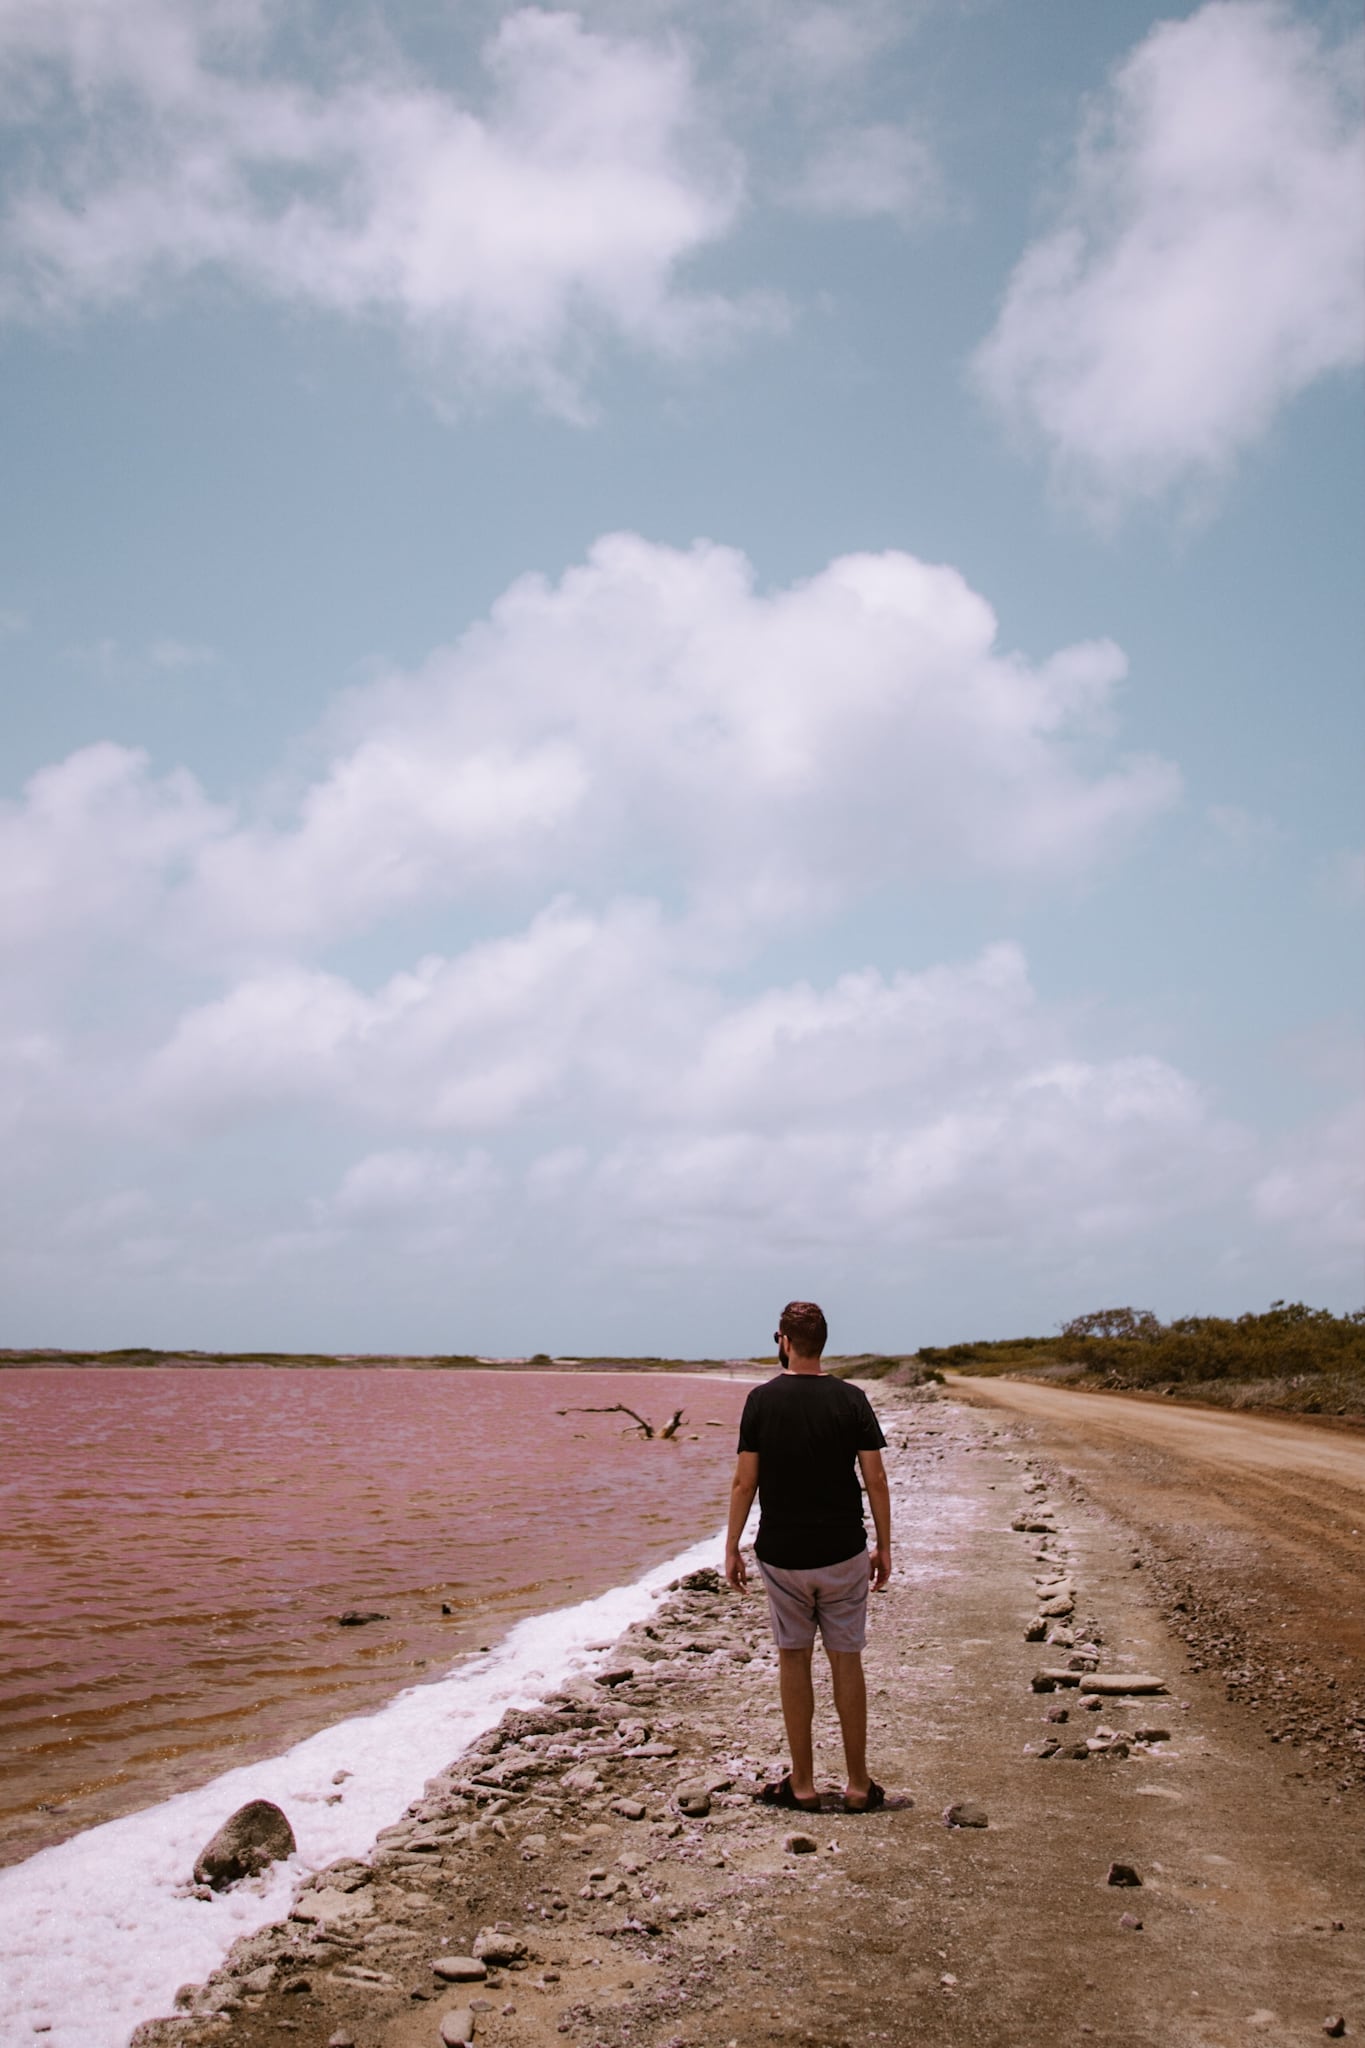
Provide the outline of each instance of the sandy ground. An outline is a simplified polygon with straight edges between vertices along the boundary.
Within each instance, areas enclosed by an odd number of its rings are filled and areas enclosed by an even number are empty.
[[[429,2048],[460,2034],[459,2012],[492,2048],[746,2048],[753,2043],[849,2048],[866,2043],[1032,2048],[1093,2040],[1111,2048],[1220,2048],[1323,2040],[1323,2021],[1343,2017],[1349,2039],[1365,2033],[1365,1896],[1359,1791],[1270,1738],[1209,1662],[1172,1632],[1153,1530],[1164,1459],[1177,1523],[1201,1484],[1219,1487],[1212,1557],[1243,1486],[1278,1485],[1289,1547],[1308,1543],[1327,1483],[1355,1502],[1351,1478],[1287,1477],[1279,1464],[1238,1467],[1207,1448],[1197,1475],[1174,1452],[1075,1409],[1021,1413],[994,1389],[976,1405],[873,1393],[888,1428],[898,1551],[897,1577],[875,1604],[868,1660],[875,1774],[915,1802],[895,1815],[792,1817],[754,1806],[752,1788],[785,1760],[761,1595],[684,1589],[618,1645],[600,1675],[493,1733],[440,1777],[368,1861],[313,1880],[287,1926],[252,1937],[211,1985],[186,1989],[184,2013],[139,2030],[140,2048],[182,2043]],[[840,1782],[838,1742],[825,1686],[817,1728],[819,1767],[831,1788]],[[1085,1685],[1159,1678],[1166,1691],[1084,1701]],[[432,1965],[491,1949],[483,1979],[457,1985]],[[1058,1641],[1026,1642],[1046,1586],[1062,1579],[1048,1626]],[[1033,1678],[1076,1657],[1079,1684],[1035,1692]],[[985,1826],[948,1827],[944,1812],[964,1800],[984,1810]],[[1258,1568],[1269,1600],[1282,1553],[1267,1542]],[[1107,1882],[1113,1863],[1132,1866],[1137,1888]],[[1198,1529],[1182,1538],[1195,1571]]]

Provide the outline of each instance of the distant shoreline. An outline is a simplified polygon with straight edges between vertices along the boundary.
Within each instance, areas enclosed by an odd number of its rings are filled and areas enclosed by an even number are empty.
[[[533,1373],[663,1373],[689,1377],[724,1376],[775,1369],[777,1361],[758,1358],[706,1359],[675,1359],[624,1357],[577,1358],[545,1355],[500,1358],[469,1355],[346,1354],[241,1352],[161,1351],[142,1347],[106,1352],[35,1347],[0,1349],[0,1370],[84,1368],[95,1369],[207,1369],[229,1367],[264,1369],[320,1370],[365,1368],[440,1371],[489,1371]]]

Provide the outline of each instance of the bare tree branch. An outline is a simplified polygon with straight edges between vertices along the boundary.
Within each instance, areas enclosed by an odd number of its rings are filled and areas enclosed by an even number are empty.
[[[685,1411],[681,1408],[674,1411],[671,1418],[661,1431],[656,1431],[655,1427],[635,1411],[620,1402],[606,1406],[561,1408],[554,1411],[561,1416],[576,1414],[606,1414],[625,1413],[643,1433],[646,1440],[672,1440],[676,1438],[684,1418]]]
[[[621,1413],[628,1415],[644,1434],[646,1440],[653,1440],[656,1434],[653,1426],[635,1411],[620,1402],[606,1406],[582,1407],[561,1409],[556,1411],[559,1415],[598,1413],[602,1414]]]

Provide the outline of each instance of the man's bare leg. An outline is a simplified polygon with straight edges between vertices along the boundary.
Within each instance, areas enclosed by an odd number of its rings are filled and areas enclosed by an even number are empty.
[[[866,1759],[867,1711],[866,1687],[861,1654],[829,1651],[835,1705],[842,1733],[847,1773],[846,1798],[860,1806],[868,1797],[870,1782]]]
[[[778,1653],[781,1703],[791,1758],[790,1774],[793,1794],[799,1799],[812,1799],[815,1795],[813,1760],[813,1726],[814,1704],[812,1669],[813,1646],[802,1649],[780,1649]]]

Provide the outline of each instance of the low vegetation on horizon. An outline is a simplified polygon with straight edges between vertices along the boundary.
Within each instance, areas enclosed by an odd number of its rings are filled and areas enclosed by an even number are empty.
[[[1365,1308],[1343,1315],[1277,1300],[1265,1311],[1236,1317],[1188,1316],[1164,1324],[1150,1311],[1128,1307],[1099,1310],[1071,1319],[1055,1335],[922,1346],[917,1352],[831,1356],[826,1367],[833,1375],[910,1388],[941,1383],[946,1369],[974,1376],[1012,1376],[1086,1388],[1149,1393],[1224,1406],[1365,1419]],[[402,1367],[438,1371],[469,1370],[697,1373],[746,1364],[775,1371],[774,1356],[723,1360],[638,1356],[563,1357],[542,1352],[519,1359],[492,1359],[469,1354],[428,1355],[170,1351],[129,1347],[104,1351],[45,1348],[0,1350],[0,1366],[170,1367],[255,1366],[316,1370],[337,1367]]]
[[[1271,1408],[1297,1413],[1365,1417],[1365,1308],[1341,1316],[1300,1303],[1273,1302],[1265,1313],[1249,1312],[1235,1318],[1188,1316],[1163,1324],[1152,1312],[1128,1307],[1095,1311],[1072,1319],[1055,1335],[920,1348],[922,1363],[978,1376],[1016,1375],[1055,1383],[1154,1393],[1235,1408]]]

